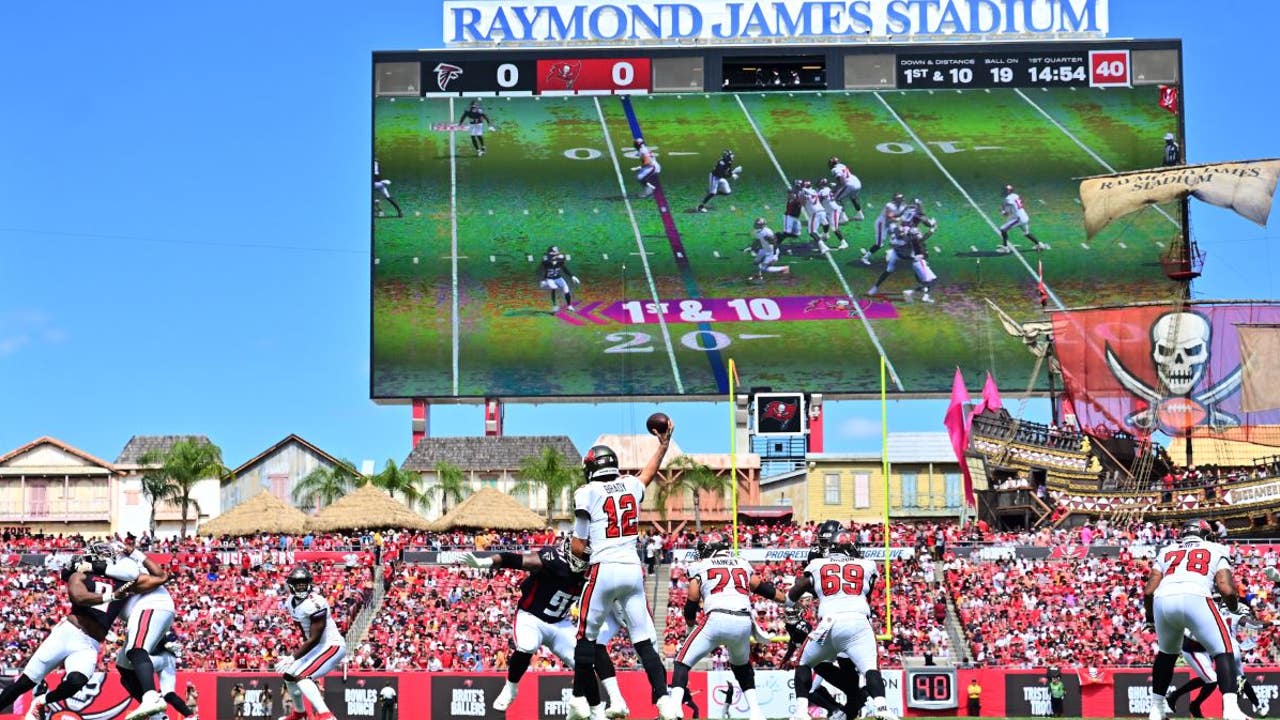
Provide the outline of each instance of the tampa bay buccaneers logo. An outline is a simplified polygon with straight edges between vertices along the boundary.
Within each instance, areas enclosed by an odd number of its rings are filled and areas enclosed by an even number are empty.
[[[548,70],[546,80],[549,85],[562,84],[566,90],[573,90],[581,71],[582,63],[580,59],[576,61],[558,61],[552,62]]]
[[[796,412],[796,407],[793,403],[775,400],[768,403],[763,410],[762,416],[766,419],[773,420],[784,426],[788,424],[794,416]]]
[[[122,718],[132,701],[117,682],[109,682],[106,673],[95,671],[84,688],[55,708],[51,716],[57,720],[115,720]]]
[[[433,69],[436,74],[437,82],[440,91],[446,91],[449,83],[463,74],[463,69],[455,65],[446,63],[440,63]]]

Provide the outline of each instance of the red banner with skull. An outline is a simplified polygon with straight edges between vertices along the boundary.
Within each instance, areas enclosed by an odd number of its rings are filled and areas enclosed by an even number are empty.
[[[1171,436],[1210,434],[1219,438],[1280,445],[1280,407],[1244,413],[1241,406],[1242,386],[1246,379],[1238,327],[1280,325],[1280,305],[1254,304],[1194,304],[1150,305],[1063,311],[1053,313],[1055,350],[1082,429],[1092,434],[1107,434],[1120,430],[1144,437],[1156,431]]]

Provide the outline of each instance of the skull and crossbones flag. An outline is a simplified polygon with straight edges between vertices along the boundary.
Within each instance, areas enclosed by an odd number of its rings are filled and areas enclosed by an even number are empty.
[[[1150,305],[1053,311],[1055,347],[1065,383],[1083,427],[1126,431],[1142,437],[1158,431],[1173,438],[1201,434],[1268,444],[1280,444],[1280,435],[1272,431],[1280,422],[1280,398],[1274,389],[1280,370],[1274,358],[1280,346],[1280,304],[1256,303],[1200,303],[1175,305]],[[1248,328],[1267,326],[1269,334],[1252,333]]]

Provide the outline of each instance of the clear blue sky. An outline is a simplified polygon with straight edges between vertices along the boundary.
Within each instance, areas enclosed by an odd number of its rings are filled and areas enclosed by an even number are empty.
[[[3,3],[0,14],[0,306],[0,452],[48,434],[111,460],[132,434],[204,433],[223,447],[227,464],[235,466],[291,432],[352,460],[404,458],[411,446],[408,406],[377,406],[368,400],[369,55],[373,50],[436,47],[441,44],[439,1],[332,2],[105,3]],[[1228,15],[1202,0],[1110,0],[1112,37],[1184,38],[1189,161],[1278,156],[1275,35],[1280,5],[1269,0],[1237,0]],[[1276,298],[1276,228],[1264,230],[1217,209],[1196,207],[1192,226],[1209,255],[1206,276],[1196,288],[1202,297]],[[599,432],[641,431],[650,404],[511,406],[507,414],[507,434],[566,433],[584,450]],[[860,450],[878,446],[878,406],[850,402],[828,404],[827,450]],[[728,451],[725,406],[689,403],[667,408],[679,422],[678,440],[688,451]],[[895,402],[890,409],[894,430],[940,430],[944,402]],[[469,407],[435,407],[430,428],[435,435],[480,435],[481,410]],[[1028,417],[1044,416],[1046,401],[1030,402]]]

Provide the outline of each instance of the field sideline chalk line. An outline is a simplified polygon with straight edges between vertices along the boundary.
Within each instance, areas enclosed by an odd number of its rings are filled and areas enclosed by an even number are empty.
[[[887,370],[899,392],[906,392],[893,364],[887,355],[884,348],[865,315],[858,301],[832,254],[828,252],[826,257],[841,286],[857,314],[867,334],[880,356],[884,358]],[[734,96],[750,126],[779,175],[784,187],[789,189],[790,185],[785,173],[772,149],[743,102],[739,94],[735,93]]]
[[[614,145],[598,98],[593,98],[605,140],[611,159],[636,242],[653,302],[660,306],[660,300],[650,267],[643,239],[634,215]],[[683,394],[684,390],[669,331],[663,313],[656,313],[666,348],[678,393]]]

